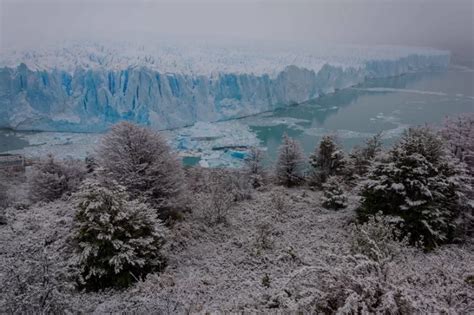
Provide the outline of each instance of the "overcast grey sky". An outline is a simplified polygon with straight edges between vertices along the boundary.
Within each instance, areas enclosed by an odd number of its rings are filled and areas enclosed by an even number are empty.
[[[260,39],[283,40],[326,41],[341,43],[376,44],[402,44],[437,47],[451,50],[463,59],[472,59],[474,52],[474,0],[313,0],[280,1],[263,0],[257,1],[243,0],[239,1],[181,0],[170,1],[162,0],[117,0],[61,0],[0,0],[0,48],[27,44],[34,45],[55,40],[95,37],[116,39],[141,38],[146,39],[151,36],[168,36],[173,37]]]

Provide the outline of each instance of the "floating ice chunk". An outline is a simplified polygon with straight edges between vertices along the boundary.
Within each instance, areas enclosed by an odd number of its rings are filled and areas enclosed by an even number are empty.
[[[374,135],[373,133],[361,132],[349,130],[340,129],[336,130],[330,130],[323,128],[309,128],[304,131],[307,135],[318,137],[321,137],[329,134],[334,135],[339,138],[342,139],[351,139],[366,138],[370,137]]]
[[[227,121],[223,122],[211,123],[200,122],[190,127],[180,129],[168,132],[172,144],[176,149],[180,151],[181,156],[196,156],[200,157],[200,165],[204,167],[212,167],[221,166],[236,167],[241,166],[246,155],[247,149],[251,146],[259,146],[260,142],[255,133],[252,132],[248,126],[243,124],[238,121]]]
[[[247,124],[251,126],[266,127],[271,127],[280,125],[284,125],[288,128],[299,130],[304,130],[303,125],[307,125],[311,123],[311,120],[297,118],[289,117],[277,117],[260,115],[253,118],[246,119]]]
[[[389,92],[410,93],[416,94],[431,95],[442,96],[446,96],[447,94],[443,92],[431,91],[418,90],[408,89],[385,88],[384,88],[380,87],[381,88],[352,88],[352,89],[361,91],[376,92],[380,93]]]

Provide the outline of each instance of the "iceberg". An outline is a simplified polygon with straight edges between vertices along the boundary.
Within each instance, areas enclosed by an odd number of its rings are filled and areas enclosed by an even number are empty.
[[[214,122],[247,116],[310,100],[327,93],[359,84],[368,78],[378,78],[394,76],[412,72],[443,70],[449,66],[450,52],[426,48],[386,46],[367,47],[355,46],[321,45],[313,47],[274,47],[238,44],[221,46],[204,43],[183,44],[174,42],[138,43],[71,42],[63,45],[21,51],[12,49],[2,53],[0,60],[0,128],[10,128],[16,130],[30,130],[76,132],[102,132],[118,121],[127,120],[159,130],[190,126],[197,122]]]
[[[168,131],[163,133],[170,141],[171,146],[176,149],[181,157],[199,157],[199,165],[205,167],[241,167],[248,152],[248,147],[260,147],[260,141],[255,133],[250,130],[249,126],[236,120],[213,123],[198,122],[192,126]]]

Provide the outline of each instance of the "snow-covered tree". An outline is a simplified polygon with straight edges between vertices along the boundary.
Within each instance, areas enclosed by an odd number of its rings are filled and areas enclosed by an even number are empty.
[[[195,200],[197,209],[205,220],[210,224],[217,224],[226,222],[228,213],[233,204],[235,203],[234,198],[231,192],[225,189],[225,186],[219,185],[218,181],[210,184],[207,193],[201,193],[196,196]]]
[[[342,179],[336,176],[330,176],[327,180],[323,185],[323,191],[322,204],[325,208],[337,210],[347,207],[347,198],[342,187],[343,183]]]
[[[442,136],[446,139],[450,149],[454,156],[468,165],[471,172],[474,172],[474,113],[467,113],[457,117],[451,118],[447,118],[445,122],[444,127],[441,131]]]
[[[466,113],[457,117],[451,118],[447,118],[441,133],[442,137],[446,140],[450,151],[459,161],[466,164],[469,177],[469,187],[465,187],[465,193],[468,195],[471,202],[465,204],[459,222],[461,227],[460,236],[468,239],[474,236],[474,113]]]
[[[119,185],[106,187],[94,179],[86,179],[77,195],[78,201],[78,210],[75,217],[74,239],[77,253],[77,262],[79,269],[79,285],[90,290],[95,290],[106,287],[125,287],[149,273],[163,269],[166,261],[160,252],[165,241],[166,229],[158,218],[155,210],[144,204],[137,201],[128,201],[129,197],[124,187]]]
[[[253,183],[252,178],[249,178],[248,174],[239,170],[235,171],[236,170],[230,170],[226,175],[226,182],[225,186],[229,188],[229,192],[230,191],[234,197],[234,201],[239,201],[248,200],[252,198],[252,192],[253,188],[252,183]]]
[[[283,135],[282,143],[279,148],[279,152],[276,167],[276,176],[278,183],[284,185],[288,187],[294,186],[300,184],[304,179],[304,170],[305,166],[304,155],[300,145],[296,140],[291,138],[286,134]]]
[[[311,179],[311,184],[320,186],[325,182],[329,176],[343,175],[346,164],[344,153],[337,144],[334,137],[329,135],[323,137],[315,151],[310,157],[310,164],[312,168]]]
[[[380,211],[387,215],[395,216],[402,222],[399,226],[403,232],[403,236],[409,236],[411,243],[422,241],[428,249],[439,244],[452,241],[455,228],[455,221],[459,214],[460,205],[462,201],[461,194],[465,178],[463,168],[457,165],[444,149],[442,139],[426,126],[407,130],[400,139],[387,154],[376,160],[370,169],[367,180],[362,183],[361,192],[362,199],[360,207],[357,211],[360,219],[364,220]]]
[[[203,169],[200,173],[200,180],[194,192],[195,207],[206,221],[211,224],[221,223],[226,221],[227,214],[233,205],[239,201],[251,199],[251,193],[252,189],[246,175],[241,172],[227,169]]]
[[[40,161],[34,165],[33,171],[30,180],[30,196],[33,201],[52,201],[61,197],[65,193],[70,192],[74,192],[78,187],[82,181],[85,175],[85,170],[84,166],[81,162],[72,160],[56,161],[52,155],[48,155],[46,159]]]
[[[264,182],[265,176],[265,171],[263,163],[264,157],[264,152],[256,147],[251,147],[245,159],[245,168],[247,173],[250,178],[251,184],[255,188],[262,186]]]
[[[356,146],[351,152],[349,156],[350,160],[349,161],[350,164],[349,167],[351,171],[354,175],[363,176],[368,172],[369,167],[371,163],[375,158],[382,150],[381,133],[379,133],[368,139],[367,139],[364,146]]]
[[[121,185],[125,186],[130,194],[134,197],[144,197],[153,207],[157,209],[161,218],[165,219],[177,214],[184,206],[182,197],[184,180],[184,175],[181,164],[174,153],[172,153],[165,140],[158,134],[148,129],[126,122],[121,122],[112,127],[109,133],[105,135],[97,151],[96,158],[98,164],[103,170],[106,177],[114,179]]]

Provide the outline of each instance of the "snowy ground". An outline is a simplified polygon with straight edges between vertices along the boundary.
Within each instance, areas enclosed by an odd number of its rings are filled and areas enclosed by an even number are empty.
[[[337,293],[337,287],[331,283],[342,277],[349,277],[342,292],[350,290],[352,276],[356,269],[351,267],[356,258],[350,255],[350,225],[353,221],[357,198],[349,197],[349,208],[341,211],[326,210],[320,206],[320,193],[303,188],[289,189],[270,186],[261,191],[252,191],[253,198],[235,204],[228,215],[226,224],[209,225],[197,210],[185,215],[185,220],[174,226],[166,249],[169,265],[161,275],[151,275],[128,290],[97,293],[80,293],[74,290],[72,280],[67,277],[70,260],[70,241],[68,237],[74,212],[74,201],[68,198],[47,204],[25,205],[27,187],[20,178],[12,182],[17,198],[13,206],[6,210],[8,224],[0,227],[0,281],[4,287],[0,291],[0,304],[14,305],[32,303],[38,298],[38,292],[48,292],[48,303],[83,313],[114,313],[123,312],[148,313],[199,313],[231,311],[269,312],[276,309],[281,311],[314,310],[314,299],[324,296],[328,285]],[[469,280],[474,274],[474,252],[472,247],[453,246],[443,247],[432,253],[426,254],[416,251],[410,251],[395,259],[386,280],[391,286],[386,289],[396,295],[401,289],[409,295],[413,303],[429,313],[470,313],[474,310],[473,287]],[[382,280],[368,277],[358,284],[371,291]],[[16,293],[17,301],[11,298]]]

